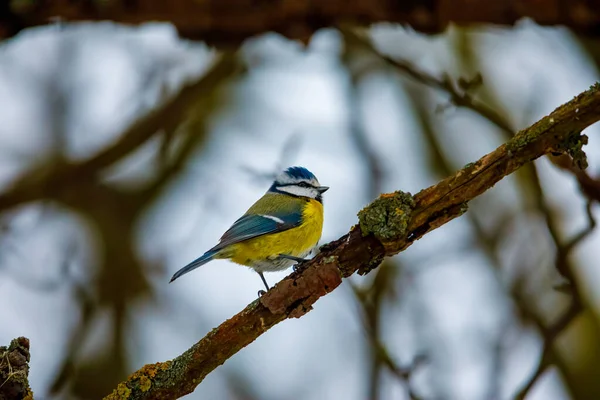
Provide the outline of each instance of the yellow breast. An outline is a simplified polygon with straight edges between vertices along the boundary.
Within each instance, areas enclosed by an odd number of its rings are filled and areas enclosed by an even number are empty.
[[[278,233],[260,236],[231,246],[231,260],[239,264],[250,266],[254,264],[256,260],[265,260],[274,258],[281,254],[291,255],[297,257],[305,257],[317,244],[321,237],[323,222],[323,204],[313,199],[306,199],[306,203],[303,209],[303,221],[300,226]]]

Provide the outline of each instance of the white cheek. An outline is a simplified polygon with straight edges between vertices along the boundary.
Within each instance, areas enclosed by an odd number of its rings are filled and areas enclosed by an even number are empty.
[[[296,186],[284,186],[280,187],[276,187],[279,191],[289,193],[293,195],[314,198],[316,198],[318,194],[318,191],[312,188],[308,188]]]

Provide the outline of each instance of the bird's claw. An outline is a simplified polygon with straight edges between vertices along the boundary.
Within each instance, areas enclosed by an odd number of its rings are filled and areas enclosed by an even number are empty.
[[[258,298],[259,298],[266,294],[266,291],[262,290],[259,290],[258,293]]]

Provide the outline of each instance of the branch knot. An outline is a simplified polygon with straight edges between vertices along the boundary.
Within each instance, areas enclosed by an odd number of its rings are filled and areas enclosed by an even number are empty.
[[[384,245],[389,242],[395,242],[407,235],[408,227],[415,204],[413,196],[407,192],[397,191],[392,193],[382,195],[358,213],[359,223],[362,235],[365,236],[372,234]]]

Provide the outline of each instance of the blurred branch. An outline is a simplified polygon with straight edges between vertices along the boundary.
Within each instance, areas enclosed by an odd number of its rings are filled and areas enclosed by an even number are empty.
[[[590,225],[580,233],[567,242],[561,240],[559,233],[556,217],[548,205],[543,192],[538,172],[535,163],[525,166],[522,176],[527,179],[528,186],[534,189],[535,206],[544,217],[547,229],[556,249],[556,269],[568,281],[558,289],[566,290],[573,297],[572,302],[578,305],[581,301],[579,290],[573,278],[573,267],[569,257],[573,249],[596,228],[596,223],[591,213],[592,202],[600,202],[600,179],[591,177],[584,169],[588,164],[585,159],[574,162],[572,154],[562,154],[558,155],[551,153],[547,157],[554,165],[570,173],[576,178],[581,192],[588,199],[587,212]],[[514,132],[509,123],[491,107],[471,96],[469,92],[481,85],[482,81],[480,75],[470,82],[460,78],[456,85],[446,76],[440,79],[416,70],[412,64],[392,59],[378,53],[367,39],[350,30],[342,29],[345,39],[373,53],[398,70],[417,81],[432,88],[446,92],[450,97],[451,104],[469,109],[479,114],[500,129],[508,140],[513,136]],[[545,340],[545,354],[539,361],[540,367],[534,375],[530,383],[531,387],[553,358],[556,363],[560,358],[552,350],[551,341]],[[583,385],[572,377],[568,377],[567,382],[572,390],[579,390]],[[538,328],[544,337],[547,337],[547,329],[544,324],[538,323]],[[522,301],[520,305],[521,311],[531,306],[530,302]],[[583,308],[579,306],[574,310],[570,320]],[[528,314],[531,319],[533,311],[529,310]],[[481,230],[475,223],[474,228]],[[590,393],[582,395],[589,397]]]
[[[80,321],[73,333],[69,338],[66,348],[62,351],[63,355],[62,365],[57,369],[58,373],[54,378],[50,388],[50,393],[55,394],[59,392],[63,386],[73,374],[76,369],[76,356],[81,349],[92,324],[92,318],[96,311],[98,306],[93,300],[86,285],[79,284],[74,285],[75,298],[80,306],[80,313],[81,311]]]
[[[430,117],[430,103],[422,90],[407,85],[407,90],[412,100],[422,127],[421,131],[428,145],[430,163],[432,169],[442,176],[447,176],[456,170],[456,166],[448,155],[448,149],[444,147],[440,137],[444,132],[436,132]],[[498,219],[502,221],[494,229],[486,229],[481,216],[483,211],[472,206],[466,217],[474,231],[473,239],[492,265],[496,278],[500,279],[499,273],[502,264],[497,249],[504,235],[503,224],[510,223],[511,219],[507,211],[494,207],[494,213],[504,216]],[[498,334],[497,340],[494,340],[491,355],[493,361],[488,380],[488,387],[487,394],[484,398],[492,400],[498,397],[504,367],[503,362],[504,351],[502,343],[502,334]],[[460,251],[455,242],[452,246],[454,252]],[[534,165],[531,163],[523,167],[522,170]],[[508,323],[501,329],[508,329]],[[493,335],[485,335],[493,340]],[[484,209],[483,212],[489,212],[489,209]],[[520,307],[519,303],[515,304]]]
[[[98,398],[111,390],[126,374],[126,341],[127,319],[132,314],[131,307],[142,299],[152,298],[154,294],[134,245],[135,235],[134,228],[147,207],[185,166],[193,154],[206,138],[206,126],[210,117],[223,99],[223,86],[228,83],[238,68],[235,55],[224,55],[211,72],[202,79],[210,79],[205,83],[210,90],[203,89],[187,95],[189,101],[183,102],[180,109],[172,110],[179,115],[172,116],[167,110],[165,118],[174,118],[173,122],[153,128],[157,133],[171,133],[176,136],[162,152],[162,162],[154,179],[138,188],[120,188],[107,185],[101,179],[76,183],[76,190],[70,189],[57,193],[55,198],[88,219],[101,239],[102,264],[94,280],[87,285],[88,290],[95,295],[91,304],[80,289],[76,292],[82,311],[80,326],[72,333],[71,344],[61,370],[51,387],[51,393],[57,395],[67,386],[77,396]],[[91,332],[89,328],[100,315],[107,310],[111,319],[111,328],[105,332],[106,344],[101,352],[86,361],[80,361],[81,346],[77,344],[87,341]]]
[[[577,180],[581,193],[588,198],[587,211],[589,226],[566,243],[560,238],[556,217],[548,206],[545,198],[537,169],[535,164],[526,165],[523,170],[528,186],[534,189],[535,206],[544,217],[547,229],[556,248],[556,269],[568,281],[559,288],[570,293],[574,307],[567,311],[563,319],[566,323],[557,327],[546,328],[540,321],[535,322],[544,338],[544,353],[539,362],[538,368],[522,392],[525,395],[550,363],[550,359],[557,355],[552,350],[552,341],[582,309],[580,304],[581,300],[578,288],[573,279],[573,267],[568,257],[573,249],[595,229],[596,225],[591,209],[593,202],[600,202],[600,179],[591,178],[588,173],[581,168],[586,168],[586,159],[575,163],[571,155],[563,154],[559,155],[549,154],[548,159],[556,166],[571,173]],[[501,130],[508,141],[515,134],[508,121],[488,105],[471,96],[470,92],[482,84],[481,75],[469,82],[461,78],[455,85],[448,76],[438,78],[419,71],[410,63],[396,60],[381,54],[375,49],[368,39],[351,30],[343,28],[341,30],[347,43],[351,43],[375,55],[396,69],[420,83],[449,94],[451,104],[469,109],[482,116]],[[469,213],[474,227],[478,233],[477,237],[485,243],[489,251],[495,247],[483,231],[474,214]],[[521,299],[517,303],[523,312],[535,321],[530,302]],[[437,163],[444,164],[446,160],[439,144],[433,141],[433,147],[437,153],[435,159]],[[573,389],[581,385],[567,378],[569,386]],[[433,137],[430,129],[424,129],[431,142]],[[447,175],[449,171],[447,163],[442,167]],[[494,241],[500,238],[496,236]]]
[[[395,273],[393,264],[385,261],[376,271],[372,281],[368,287],[362,288],[350,282],[353,293],[360,306],[363,325],[370,346],[371,354],[371,370],[370,372],[368,398],[372,400],[379,400],[381,387],[380,382],[380,374],[383,366],[387,366],[393,373],[400,370],[390,356],[380,337],[380,331],[382,308],[387,291],[391,288]],[[408,384],[407,380],[402,375],[401,382]]]
[[[270,31],[278,32],[290,38],[307,41],[313,33],[320,28],[336,26],[340,21],[366,25],[381,22],[401,23],[421,32],[432,33],[442,32],[450,23],[461,25],[485,23],[511,25],[522,18],[528,17],[543,25],[563,25],[578,33],[597,36],[600,32],[600,0],[544,0],[515,2],[511,0],[451,0],[398,2],[386,0],[306,0],[302,2],[278,0],[258,0],[250,1],[228,0],[180,0],[176,2],[148,1],[127,2],[123,1],[23,1],[10,1],[10,7],[0,15],[0,31],[5,38],[25,27],[47,24],[50,20],[58,18],[68,21],[90,21],[109,20],[126,24],[139,24],[145,22],[170,22],[176,27],[182,37],[202,40],[225,46],[235,46],[247,38]]]
[[[400,368],[394,363],[380,337],[380,328],[382,309],[387,292],[392,290],[393,277],[397,271],[391,263],[383,263],[377,270],[370,286],[364,289],[351,284],[355,296],[361,306],[364,326],[370,345],[370,370],[368,398],[372,400],[378,400],[381,396],[381,389],[380,380],[382,367],[387,367],[407,388],[413,399],[408,374],[399,374]],[[351,84],[349,89],[350,127],[350,136],[362,160],[358,165],[364,165],[369,174],[367,196],[368,201],[372,201],[381,193],[384,174],[384,167],[379,156],[369,141],[368,134],[363,122],[359,93],[361,83],[371,70],[370,65],[359,62],[353,55],[351,47],[346,45],[341,57],[351,78]]]
[[[593,200],[589,198],[586,207],[586,213],[588,220],[588,226],[586,227],[580,232],[571,238],[567,243],[557,246],[556,267],[560,274],[568,280],[568,291],[573,293],[576,298],[579,298],[579,293],[577,287],[574,283],[568,258],[572,250],[595,230],[597,224],[592,211]]]
[[[171,131],[166,131],[160,154],[161,168],[156,179],[147,186],[139,191],[136,196],[141,203],[153,198],[158,192],[166,187],[166,183],[183,170],[186,164],[192,157],[199,144],[208,137],[207,129],[208,121],[223,100],[218,90],[212,90],[197,98],[190,112],[191,116],[183,123],[176,127]],[[214,89],[232,75],[235,69],[235,63],[230,70],[213,84]],[[181,143],[174,143],[176,135]]]
[[[377,197],[380,192],[385,173],[383,164],[379,156],[369,141],[367,133],[363,123],[362,112],[357,95],[360,90],[359,86],[363,76],[368,72],[368,68],[358,68],[354,67],[352,58],[348,46],[345,46],[342,59],[350,75],[351,83],[349,98],[350,106],[350,136],[358,152],[363,160],[361,164],[365,165],[369,176],[368,180],[369,184],[367,195],[369,201]]]
[[[261,171],[249,165],[243,165],[240,167],[241,171],[249,175],[252,180],[258,185],[263,186],[267,183],[270,184],[275,180],[278,174],[288,166],[293,164],[292,160],[296,157],[302,145],[302,138],[297,132],[290,135],[285,141],[280,152],[277,163],[268,171]]]
[[[417,368],[427,361],[427,357],[418,355],[417,356],[408,367],[400,367],[396,365],[387,353],[383,353],[382,357],[386,366],[392,374],[393,374],[399,379],[404,380],[406,388],[410,400],[420,400],[421,396],[417,395],[414,390],[410,382],[411,377]],[[385,351],[385,348],[382,349]]]
[[[545,327],[540,318],[534,314],[531,304],[519,292],[519,285],[513,289],[513,295],[521,313],[534,321],[543,338],[544,344],[543,353],[539,360],[536,370],[515,399],[523,399],[537,380],[551,363],[554,355],[552,345],[554,341],[582,310],[581,304],[576,286],[569,279],[568,288],[569,293],[573,295],[570,308],[559,318],[557,322],[549,327]],[[568,277],[572,267],[568,261],[568,256],[573,249],[594,230],[596,225],[591,209],[592,201],[588,201],[586,209],[590,225],[576,235],[566,243],[562,244],[558,237],[556,225],[546,204],[536,168],[531,164],[529,175],[531,184],[535,189],[536,207],[544,216],[549,233],[552,238],[557,250],[556,263],[557,270],[564,276]],[[476,232],[476,237],[482,244],[492,262],[499,268],[499,261],[495,251],[504,229],[496,229],[496,234],[490,235],[483,227],[477,217],[477,213],[473,211],[467,214]],[[431,128],[424,120],[425,129],[423,131],[435,155],[435,161],[447,175],[452,169],[450,163],[443,151],[444,150]],[[492,378],[497,380],[499,375],[495,373]],[[418,113],[424,113],[421,106]],[[571,162],[570,157],[564,156]],[[504,223],[510,220],[505,218]],[[492,394],[498,391],[491,391]]]
[[[580,190],[587,198],[596,202],[600,203],[600,179],[590,177],[587,172],[573,165],[569,156],[562,154],[564,155],[556,156],[550,155],[549,158],[554,165],[573,174],[577,179]]]
[[[506,124],[503,118],[491,108],[485,106],[472,97],[469,91],[483,82],[481,76],[477,76],[473,80],[469,81],[462,79],[458,82],[458,89],[449,76],[438,78],[418,70],[409,62],[394,59],[381,53],[375,49],[369,39],[361,35],[354,30],[346,26],[339,27],[346,43],[359,47],[376,56],[397,70],[405,74],[420,83],[432,88],[446,92],[450,97],[451,103],[457,106],[465,107],[471,109],[502,129],[513,133],[512,128]]]
[[[459,78],[458,89],[448,76],[441,78],[434,77],[415,69],[412,64],[394,59],[379,53],[373,46],[368,39],[347,28],[343,27],[340,29],[346,41],[375,55],[390,65],[419,82],[432,88],[444,91],[450,96],[451,103],[471,110],[482,116],[497,127],[504,133],[508,141],[513,135],[513,130],[508,122],[492,108],[473,98],[469,92],[474,88],[482,84],[482,79],[480,75],[469,81]],[[572,284],[571,268],[566,257],[571,249],[578,241],[566,248],[562,245],[559,237],[555,219],[545,202],[540,180],[535,164],[531,164],[525,168],[530,182],[535,191],[536,206],[544,216],[548,230],[558,251],[557,269],[571,284],[575,295],[577,295],[576,289]],[[581,191],[588,199],[600,202],[600,180],[592,178],[583,170],[587,165],[587,160],[574,160],[570,154],[552,154],[548,155],[549,159],[554,165],[573,174],[577,180]],[[441,156],[439,149],[436,156]],[[595,224],[589,229],[594,229]],[[438,159],[443,160],[444,156]]]
[[[235,54],[226,53],[216,59],[204,75],[196,78],[168,100],[131,125],[116,142],[85,161],[69,163],[63,158],[54,156],[17,178],[10,189],[0,195],[0,213],[29,201],[50,199],[67,206],[88,220],[99,238],[102,264],[94,279],[85,286],[75,285],[75,299],[81,307],[81,322],[70,335],[69,346],[63,353],[64,357],[50,386],[50,392],[56,396],[69,384],[74,392],[97,398],[111,390],[126,373],[125,328],[129,305],[142,298],[152,294],[141,263],[135,252],[133,228],[146,207],[182,168],[205,137],[204,124],[221,98],[221,88],[242,68]],[[121,189],[105,184],[101,178],[109,167],[132,154],[150,139],[169,132],[179,135],[165,151],[162,166],[155,179],[140,189]],[[81,344],[89,339],[90,327],[103,311],[113,319],[105,348],[98,355],[85,361],[80,360]]]
[[[552,362],[552,348],[556,339],[584,309],[580,298],[576,292],[572,299],[569,307],[559,318],[555,323],[548,327],[544,328],[541,321],[536,321],[537,324],[542,333],[544,342],[542,353],[535,371],[515,397],[515,400],[524,400],[537,381]],[[585,228],[565,244],[558,247],[556,265],[559,270],[566,268],[567,258],[569,254],[578,244],[592,233],[597,225],[592,212],[592,202],[590,199],[586,206],[586,210],[589,222],[588,227]],[[570,291],[577,287],[570,281],[567,287]]]
[[[386,367],[405,387],[411,400],[416,400],[420,398],[414,391],[410,381],[412,373],[427,360],[424,355],[417,355],[409,366],[401,367],[393,360],[386,346],[380,338],[380,328],[383,300],[393,289],[394,276],[398,266],[385,261],[377,270],[374,278],[370,286],[363,289],[351,283],[351,287],[356,298],[361,307],[363,324],[372,351],[373,361],[370,381],[369,399],[376,400],[380,398],[380,377],[381,367]]]
[[[482,84],[482,78],[480,74],[471,80],[459,79],[458,85],[454,84],[448,76],[441,78],[435,77],[418,70],[411,63],[394,59],[377,51],[366,37],[361,36],[350,28],[342,26],[340,30],[346,42],[360,47],[380,58],[387,63],[416,81],[432,88],[446,92],[450,97],[451,104],[472,110],[483,117],[503,131],[508,140],[514,134],[514,130],[506,120],[492,108],[477,100],[470,94],[471,90]],[[589,198],[600,203],[600,179],[595,179],[591,177],[581,168],[573,163],[571,158],[568,154],[557,155],[549,154],[549,160],[556,166],[572,173],[576,178],[582,192]],[[531,171],[534,179],[539,182],[536,171]]]
[[[557,256],[558,262],[563,262],[562,259],[567,257],[570,252],[580,243],[593,232],[597,225],[597,223],[594,217],[592,209],[592,200],[588,200],[586,207],[586,213],[588,220],[588,227],[584,228],[581,232],[576,235],[558,250],[559,254]]]
[[[579,314],[583,309],[581,302],[577,298],[573,298],[571,305],[567,310],[556,322],[546,329],[542,329],[544,343],[542,353],[535,371],[523,387],[517,394],[514,399],[517,400],[524,400],[537,381],[542,375],[548,366],[551,364],[552,348],[556,339]]]
[[[189,393],[212,371],[276,324],[288,318],[298,318],[309,312],[316,301],[339,286],[343,278],[356,273],[365,274],[378,266],[384,258],[401,252],[424,235],[466,212],[466,203],[492,187],[500,180],[530,162],[548,153],[570,151],[578,157],[583,157],[580,132],[600,119],[600,84],[596,84],[536,123],[518,133],[510,140],[492,152],[435,185],[421,191],[414,196],[414,206],[408,223],[398,216],[398,209],[405,199],[400,193],[383,194],[361,212],[363,216],[384,220],[384,227],[372,226],[364,236],[359,226],[353,227],[349,233],[321,248],[321,252],[311,260],[304,263],[264,295],[215,329],[184,353],[173,360],[144,366],[119,385],[106,399],[174,399]]]
[[[22,337],[12,340],[8,348],[4,346],[0,346],[0,399],[13,400],[11,399],[33,400],[33,394],[29,386],[28,378],[30,357],[29,348],[29,339]]]
[[[120,137],[117,142],[103,150],[93,157],[82,162],[64,163],[57,165],[42,165],[25,174],[16,180],[12,188],[0,195],[0,212],[5,210],[30,201],[52,198],[62,195],[78,183],[88,183],[96,177],[100,171],[127,156],[161,130],[171,131],[178,125],[197,102],[204,97],[208,96],[215,88],[232,75],[239,69],[239,65],[234,55],[225,52],[207,73],[194,82],[186,86],[176,95],[162,106],[152,110],[149,114],[133,123]]]
[[[472,97],[469,91],[482,84],[482,78],[480,75],[469,81],[462,79],[458,81],[458,88],[448,75],[441,78],[430,75],[418,70],[411,63],[394,59],[381,53],[375,49],[369,39],[346,27],[341,27],[340,30],[346,42],[358,46],[375,55],[388,64],[418,82],[430,87],[447,93],[450,97],[450,102],[456,106],[468,108],[479,114],[501,129],[512,134],[513,130],[506,122],[503,117],[493,109],[484,105]]]

